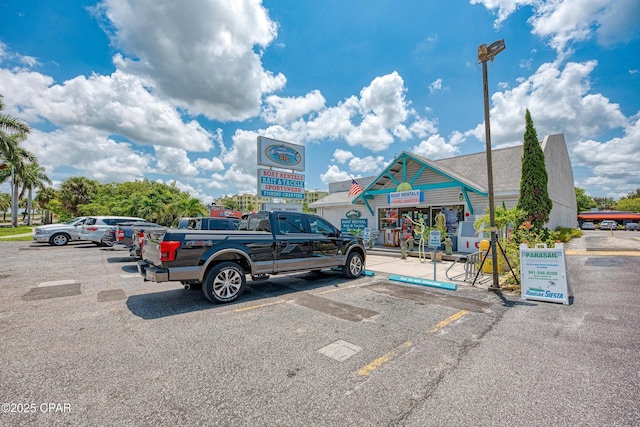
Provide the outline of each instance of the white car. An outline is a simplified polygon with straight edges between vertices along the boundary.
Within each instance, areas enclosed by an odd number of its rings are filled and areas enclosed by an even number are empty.
[[[70,241],[75,241],[79,240],[79,232],[87,217],[77,217],[73,219],[62,223],[44,225],[35,228],[33,238],[34,242],[45,243],[56,246],[61,246],[65,245]]]
[[[147,221],[137,217],[113,216],[89,216],[82,226],[79,235],[80,240],[90,241],[99,246],[113,246],[113,239],[105,239],[105,233],[110,227],[121,223],[128,222]]]

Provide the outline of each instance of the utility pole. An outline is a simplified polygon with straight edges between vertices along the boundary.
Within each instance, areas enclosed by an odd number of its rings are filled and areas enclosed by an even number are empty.
[[[484,105],[486,152],[488,180],[489,211],[490,223],[490,245],[492,264],[492,285],[489,290],[499,290],[497,243],[497,231],[495,219],[495,207],[493,181],[492,156],[489,105],[488,82],[487,61],[493,62],[496,55],[505,49],[505,45],[504,40],[499,40],[489,45],[483,44],[478,47],[478,59],[482,64],[484,96]]]

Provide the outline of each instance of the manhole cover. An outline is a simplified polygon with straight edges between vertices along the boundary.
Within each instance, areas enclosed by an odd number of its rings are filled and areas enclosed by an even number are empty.
[[[339,340],[322,348],[317,350],[322,354],[340,362],[344,361],[348,359],[362,350],[362,348],[351,343],[341,340]]]

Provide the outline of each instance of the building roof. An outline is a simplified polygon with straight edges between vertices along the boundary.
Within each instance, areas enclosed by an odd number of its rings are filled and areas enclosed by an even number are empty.
[[[640,221],[640,213],[627,212],[615,211],[591,211],[589,212],[583,212],[577,215],[579,220],[593,221],[610,220],[622,221],[623,220],[633,220]]]
[[[354,199],[346,195],[352,180],[330,184],[328,196],[311,204],[310,207],[336,206],[351,203],[362,203],[364,197],[385,192],[395,191],[401,173],[406,169],[408,164],[418,163],[422,170],[429,169],[446,177],[450,184],[458,185],[467,191],[471,191],[484,196],[488,195],[488,180],[486,152],[482,152],[437,160],[432,160],[410,152],[403,151],[376,177],[357,178],[357,182],[366,190]],[[520,189],[522,158],[524,150],[523,144],[509,147],[495,149],[491,150],[494,194],[504,196],[519,195]],[[547,136],[542,144],[544,150],[544,144],[565,144],[563,134]]]
[[[492,150],[492,165],[494,192],[499,193],[519,192],[519,188],[521,175],[521,165],[523,153],[523,145],[509,147]],[[477,153],[433,161],[438,167],[450,169],[460,176],[474,183],[484,193],[488,192],[488,180],[486,152]]]

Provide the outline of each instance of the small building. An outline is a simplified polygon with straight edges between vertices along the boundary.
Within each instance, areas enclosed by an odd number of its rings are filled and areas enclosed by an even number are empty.
[[[623,211],[589,211],[578,214],[578,222],[581,227],[583,222],[591,222],[598,223],[604,220],[611,220],[616,221],[617,224],[625,226],[629,222],[640,222],[640,213],[627,212]]]
[[[378,176],[356,179],[364,191],[355,197],[349,195],[351,180],[329,184],[329,195],[310,205],[322,216],[346,231],[358,233],[368,227],[376,238],[376,243],[388,246],[398,246],[401,239],[410,234],[416,223],[422,222],[430,227],[443,224],[447,233],[454,241],[454,252],[475,252],[482,237],[475,235],[473,224],[476,218],[488,212],[488,178],[485,152],[437,160],[432,160],[406,151],[399,154]],[[563,134],[545,136],[541,144],[545,157],[545,163],[548,176],[548,190],[553,206],[547,227],[553,229],[559,226],[574,228],[577,224],[577,206],[573,174]],[[494,197],[496,206],[514,207],[519,199],[523,145],[492,150]]]

